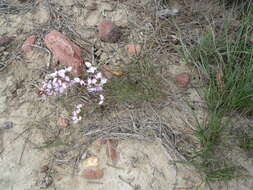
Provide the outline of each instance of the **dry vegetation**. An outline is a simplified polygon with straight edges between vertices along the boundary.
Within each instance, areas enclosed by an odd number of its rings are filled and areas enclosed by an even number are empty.
[[[19,101],[33,102],[35,106],[30,108],[35,120],[29,122],[26,129],[19,136],[26,134],[27,143],[31,143],[35,149],[49,151],[48,164],[50,168],[47,176],[58,176],[54,169],[59,167],[64,171],[70,170],[75,173],[81,157],[87,150],[90,144],[101,139],[111,139],[124,140],[131,139],[146,140],[159,139],[170,155],[172,154],[175,162],[196,167],[208,189],[217,189],[217,181],[222,183],[237,178],[247,178],[251,177],[246,168],[235,162],[231,157],[234,147],[239,148],[250,157],[253,151],[252,110],[253,46],[250,41],[252,30],[252,11],[250,1],[227,2],[202,0],[182,0],[175,4],[165,0],[154,0],[147,3],[136,1],[119,1],[119,6],[126,7],[132,15],[128,26],[122,29],[123,35],[119,43],[121,47],[129,43],[142,43],[142,51],[139,56],[125,59],[125,55],[117,55],[122,64],[114,64],[114,59],[110,57],[109,61],[103,58],[103,53],[120,53],[118,46],[104,44],[97,40],[88,40],[83,35],[75,22],[73,14],[56,1],[45,0],[50,16],[48,22],[34,25],[30,32],[38,35],[38,41],[34,48],[37,54],[31,59],[26,58],[19,48],[24,37],[19,38],[15,41],[10,43],[7,49],[12,53],[4,61],[0,62],[0,73],[12,72],[16,79],[16,83],[10,91],[9,101],[11,106],[12,100],[18,97],[16,89],[24,89],[25,98],[16,99],[15,104]],[[64,33],[74,42],[80,46],[85,60],[92,60],[103,70],[104,66],[108,66],[108,62],[113,63],[109,68],[116,72],[112,77],[106,87],[107,100],[103,106],[90,106],[89,95],[81,93],[79,88],[73,89],[64,96],[52,98],[43,102],[35,94],[44,76],[51,71],[55,65],[51,54],[43,44],[43,36],[54,28]],[[56,123],[59,117],[69,117],[72,109],[80,99],[89,106],[82,113],[85,120],[76,126],[62,128]],[[24,14],[28,11],[33,11],[37,6],[36,1],[31,0],[17,6],[9,4],[4,0],[0,0],[0,14]],[[185,89],[178,88],[174,81],[175,71],[186,71],[191,73],[192,79],[189,88]],[[172,7],[178,8],[179,12],[174,16],[159,17],[159,11]],[[44,139],[39,143],[35,143],[29,140],[29,134],[40,133]],[[46,64],[39,66],[35,60],[42,57]],[[75,6],[83,6],[82,2],[77,0]],[[96,28],[90,27],[86,31],[94,31]],[[47,63],[52,68],[47,68]],[[64,164],[59,160],[65,160]]]

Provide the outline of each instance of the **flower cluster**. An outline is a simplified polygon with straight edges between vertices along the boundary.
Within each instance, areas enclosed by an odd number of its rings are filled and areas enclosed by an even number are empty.
[[[46,76],[46,80],[42,83],[42,88],[40,91],[40,95],[47,96],[55,95],[59,95],[63,93],[65,89],[72,85],[73,81],[71,81],[69,76],[65,75],[72,70],[72,67],[67,67],[67,68],[56,71]]]
[[[39,93],[41,95],[44,97],[48,96],[57,95],[55,96],[60,95],[68,88],[75,84],[80,84],[78,85],[84,86],[89,93],[95,93],[99,92],[99,100],[98,104],[103,104],[104,100],[104,95],[100,92],[104,90],[103,89],[104,84],[108,81],[103,76],[101,72],[97,72],[97,68],[93,66],[90,62],[85,62],[87,69],[88,76],[86,80],[84,80],[78,77],[71,79],[69,74],[72,69],[72,67],[68,67],[54,72],[48,75],[47,75],[45,80],[42,84],[42,87]],[[72,120],[74,124],[78,122],[83,118],[79,115],[83,106],[82,104],[78,104],[75,109],[72,113]]]
[[[81,111],[81,108],[84,106],[82,104],[78,104],[76,107],[76,108],[72,113],[73,117],[72,115],[72,120],[74,124],[78,123],[82,118],[81,116],[78,116]]]

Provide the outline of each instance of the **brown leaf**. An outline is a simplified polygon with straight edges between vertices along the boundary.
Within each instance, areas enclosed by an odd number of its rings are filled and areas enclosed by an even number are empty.
[[[106,145],[106,150],[107,156],[111,161],[116,162],[118,160],[117,147],[118,142],[117,140],[109,139],[111,140],[107,140]]]
[[[226,87],[225,86],[224,80],[224,76],[222,71],[218,71],[216,75],[216,79],[219,87],[222,88]]]

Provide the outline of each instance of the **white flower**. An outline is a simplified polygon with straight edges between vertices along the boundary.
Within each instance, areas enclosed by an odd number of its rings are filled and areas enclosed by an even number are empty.
[[[99,100],[99,105],[103,104],[104,101],[102,99],[100,102]]]
[[[65,72],[67,72],[63,69],[59,70],[57,73],[60,77],[64,78],[65,76]]]
[[[94,73],[95,72],[97,68],[95,67],[91,67],[86,71],[89,73]]]
[[[53,84],[57,82],[57,78],[54,78],[52,84],[53,82]]]
[[[73,120],[73,124],[77,124],[79,121],[80,120]]]
[[[97,79],[103,78],[102,77],[102,73],[100,72],[96,74],[95,77]]]
[[[88,92],[95,92],[96,90],[96,88],[87,88]]]
[[[98,79],[92,79],[91,82],[92,84],[96,84],[97,80]]]
[[[87,79],[87,83],[89,86],[92,82],[90,81],[93,81],[89,78]]]
[[[47,86],[48,89],[51,89],[52,88],[52,84],[50,83],[48,83]]]
[[[50,76],[51,77],[56,77],[57,76],[57,72],[53,72],[55,73],[51,73]]]
[[[47,87],[47,83],[45,83],[42,85],[42,89],[43,87],[44,89]]]
[[[76,107],[80,109],[80,108],[84,106],[82,104],[78,104]]]
[[[58,88],[59,86],[60,85],[56,82],[54,83],[53,84],[54,88]]]
[[[81,79],[76,77],[75,79],[74,77],[74,81],[78,83],[82,80]]]
[[[103,84],[107,83],[107,79],[106,78],[102,78],[101,81],[102,86]]]
[[[100,100],[104,100],[104,96],[102,94],[98,95],[100,96]]]
[[[72,69],[71,65],[69,68],[68,66],[65,70],[68,72],[70,72]]]
[[[85,85],[85,82],[82,80],[80,80],[79,84],[80,82],[80,85]]]
[[[64,79],[65,80],[69,82],[70,80],[71,79],[67,76],[65,76]]]
[[[62,83],[62,87],[66,89],[67,88],[67,84],[68,83],[64,82]]]
[[[61,88],[60,86],[59,91],[60,94],[64,92],[64,88],[62,86]]]
[[[92,65],[90,62],[85,62],[86,67],[90,68]]]
[[[104,89],[100,86],[98,86],[95,88],[95,92],[96,90],[98,92],[103,90]]]
[[[77,115],[78,114],[82,111],[81,110],[79,107],[76,111]]]

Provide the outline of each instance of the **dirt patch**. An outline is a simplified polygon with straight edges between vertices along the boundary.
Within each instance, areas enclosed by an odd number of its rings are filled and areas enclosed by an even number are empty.
[[[65,0],[27,1],[23,3],[14,0],[10,3],[3,1],[9,8],[3,7],[4,12],[0,12],[0,35],[6,35],[15,37],[14,41],[0,51],[0,56],[5,55],[3,70],[0,70],[0,128],[7,121],[13,122],[13,127],[9,129],[0,129],[0,187],[7,190],[16,189],[22,190],[47,188],[52,189],[105,189],[163,190],[168,189],[175,190],[208,189],[202,182],[202,177],[190,166],[179,164],[175,161],[185,161],[191,154],[193,150],[197,150],[201,147],[194,133],[197,119],[203,121],[207,112],[205,103],[203,99],[202,84],[198,76],[198,72],[184,63],[173,47],[179,44],[180,38],[177,34],[172,20],[161,21],[156,12],[164,8],[165,4],[156,4],[152,0],[138,1],[85,1],[77,0],[73,1]],[[112,70],[121,68],[131,63],[133,58],[127,54],[127,44],[141,44],[141,55],[149,55],[151,60],[156,66],[163,65],[159,71],[166,83],[165,89],[167,96],[161,101],[153,103],[145,103],[140,107],[133,105],[112,106],[112,110],[94,109],[88,110],[83,121],[76,125],[62,127],[57,124],[59,117],[70,118],[73,106],[78,103],[78,98],[75,92],[62,97],[43,100],[37,94],[44,77],[58,65],[43,42],[45,35],[53,30],[58,30],[68,37],[81,48],[83,59],[92,61],[100,68],[106,66]],[[180,10],[177,17],[180,28],[184,34],[181,40],[189,42],[194,41],[200,32],[204,32],[208,29],[192,20],[202,21],[206,13],[206,3],[191,0],[190,4],[180,0],[175,8]],[[99,40],[97,29],[98,24],[104,20],[110,20],[119,26],[123,34],[118,43],[106,43]],[[87,180],[80,173],[84,155],[92,155],[97,157],[105,176],[99,180]],[[113,138],[119,141],[117,149],[119,158],[114,166],[109,163],[105,147],[98,141],[109,138]],[[173,79],[179,73],[191,73],[191,82],[187,88],[179,88]],[[30,53],[26,54],[20,50],[25,39],[34,34],[38,38]],[[234,181],[229,184],[229,189],[253,189],[250,181]],[[244,159],[240,158],[240,163],[252,175],[251,160],[246,154]],[[219,15],[221,10],[215,7],[208,9],[207,13]],[[216,188],[224,189],[224,185]],[[235,161],[236,156],[231,156]],[[0,0],[0,9],[2,5]]]

